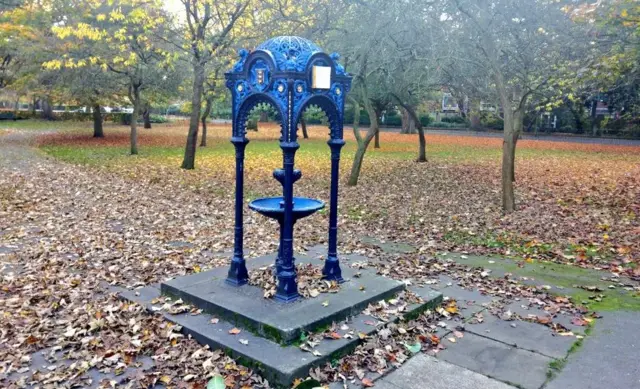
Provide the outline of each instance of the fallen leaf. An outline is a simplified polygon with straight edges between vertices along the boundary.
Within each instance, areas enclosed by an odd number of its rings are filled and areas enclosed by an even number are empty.
[[[232,328],[234,329],[229,330],[229,334],[233,335],[237,335],[237,334],[241,333],[241,330],[237,328]]]
[[[552,322],[552,318],[549,316],[537,316],[536,319],[537,322],[544,325],[548,324]]]
[[[220,375],[216,375],[213,377],[208,381],[206,389],[225,389],[226,385],[225,383],[225,379]]]
[[[416,344],[410,345],[406,343],[404,343],[404,345],[411,353],[415,354],[421,351],[422,346],[421,345],[418,341]]]
[[[585,319],[578,317],[574,317],[573,319],[572,317],[571,323],[576,326],[586,326],[589,324]]]
[[[368,378],[363,378],[361,382],[364,387],[373,387],[374,385],[373,381]]]

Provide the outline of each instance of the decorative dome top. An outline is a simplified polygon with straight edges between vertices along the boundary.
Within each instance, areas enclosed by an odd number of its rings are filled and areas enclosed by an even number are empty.
[[[294,71],[303,72],[311,56],[316,53],[324,51],[309,40],[295,36],[279,36],[268,40],[259,45],[256,49],[270,52],[276,60],[276,64],[279,70],[284,71]]]

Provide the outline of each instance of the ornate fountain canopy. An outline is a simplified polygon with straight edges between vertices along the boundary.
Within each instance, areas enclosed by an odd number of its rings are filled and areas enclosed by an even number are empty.
[[[270,39],[257,46],[253,53],[260,52],[266,53],[273,61],[275,71],[304,73],[308,68],[308,64],[316,54],[320,54],[320,57],[325,57],[325,65],[328,66],[333,62],[335,66],[335,71],[337,75],[345,76],[344,68],[338,62],[340,56],[336,53],[328,55],[318,46],[312,42],[304,38],[296,36],[279,36]],[[232,73],[242,72],[249,55],[248,50],[242,49],[239,53],[240,58],[233,68]]]
[[[267,40],[257,47],[257,50],[261,50],[269,52],[275,59],[278,70],[283,71],[290,71],[294,70],[298,72],[304,71],[309,60],[312,55],[323,51],[311,41],[300,37],[292,36],[281,36]]]
[[[304,110],[310,105],[317,105],[326,113],[329,120],[332,139],[342,139],[342,127],[345,97],[351,86],[352,77],[345,72],[344,68],[339,62],[340,57],[337,53],[327,54],[320,47],[308,40],[297,36],[279,36],[265,41],[250,52],[244,49],[239,51],[239,59],[230,72],[226,73],[226,84],[232,93],[233,101],[234,136],[241,137],[245,135],[245,124],[249,110],[259,103],[267,102],[274,106],[283,120],[282,127],[283,138],[287,141],[296,141],[295,128]]]

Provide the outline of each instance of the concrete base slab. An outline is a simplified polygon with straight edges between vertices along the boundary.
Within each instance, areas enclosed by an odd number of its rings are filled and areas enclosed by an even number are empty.
[[[494,316],[488,316],[482,323],[474,324],[468,324],[466,327],[467,332],[495,340],[518,348],[535,352],[552,358],[559,359],[566,357],[568,351],[576,340],[574,336],[560,336],[556,334],[548,327],[539,324],[523,321],[508,321],[502,320]]]
[[[437,354],[438,358],[453,364],[512,385],[527,389],[538,389],[546,382],[549,363],[554,360],[539,354],[509,346],[499,342],[466,332],[463,338],[454,343],[448,343],[448,348]]]
[[[228,285],[225,281],[228,268],[216,268],[208,271],[177,278],[161,284],[161,293],[194,305],[205,312],[220,317],[237,326],[282,344],[289,344],[298,340],[303,332],[311,332],[358,314],[371,303],[390,298],[404,289],[404,284],[389,278],[378,276],[371,270],[362,270],[360,278],[353,278],[354,272],[350,267],[343,266],[343,276],[347,281],[342,284],[339,292],[324,294],[316,298],[306,299],[302,298],[292,303],[282,303],[263,297],[264,291],[258,287],[249,285],[238,287]],[[247,261],[248,271],[272,265],[276,259],[271,255]],[[299,263],[309,263],[321,267],[325,262],[309,257],[295,261]]]
[[[362,333],[370,335],[377,331],[377,327],[371,324],[378,321],[374,318],[358,312],[345,323],[350,328],[345,331],[337,330],[342,337],[349,331],[356,335],[349,339],[344,338],[333,340],[324,339],[315,349],[317,354],[302,351],[299,347],[292,345],[284,346],[245,329],[235,335],[228,333],[232,329],[237,327],[235,323],[221,319],[214,325],[210,320],[214,317],[208,314],[192,315],[188,314],[174,315],[161,311],[165,319],[182,326],[182,332],[192,337],[200,343],[208,345],[213,349],[221,349],[231,356],[237,359],[240,364],[253,368],[268,380],[274,387],[290,387],[295,378],[303,378],[307,376],[310,368],[322,365],[350,352],[362,341],[357,334]],[[153,306],[152,301],[162,295],[157,285],[135,290],[117,290],[123,298],[139,303],[151,311]],[[431,309],[442,302],[442,295],[427,288],[411,289],[424,299],[422,303],[409,305],[404,313],[404,317],[410,317],[427,309]],[[316,299],[317,309],[322,310],[321,300]],[[396,321],[400,318],[392,317],[390,321]]]
[[[403,389],[449,389],[453,388],[458,389],[514,389],[514,387],[469,370],[435,358],[425,354],[421,354],[412,358],[404,365],[378,382],[376,382],[376,388]]]

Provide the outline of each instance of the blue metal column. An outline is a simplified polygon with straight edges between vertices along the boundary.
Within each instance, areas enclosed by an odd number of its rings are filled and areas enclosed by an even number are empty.
[[[275,297],[277,301],[286,302],[292,302],[299,298],[297,287],[295,266],[293,254],[293,228],[294,224],[293,211],[293,196],[294,168],[295,154],[299,147],[296,137],[295,126],[293,123],[293,81],[291,78],[288,82],[287,94],[286,129],[280,144],[283,154],[284,180],[283,187],[284,215],[281,244],[282,244],[281,256],[281,268],[278,274],[278,284]]]
[[[233,257],[226,281],[228,283],[232,285],[239,286],[246,284],[248,281],[248,273],[243,254],[243,212],[244,198],[243,194],[244,174],[244,156],[246,146],[250,140],[243,136],[242,137],[234,136],[231,141],[234,144],[236,152],[236,187],[235,210],[234,252]]]
[[[339,173],[340,152],[345,143],[343,139],[335,139],[331,138],[328,142],[331,149],[331,179],[330,202],[328,256],[323,269],[323,276],[328,280],[333,280],[341,283],[344,282],[339,263],[337,252],[337,235],[338,195]]]

